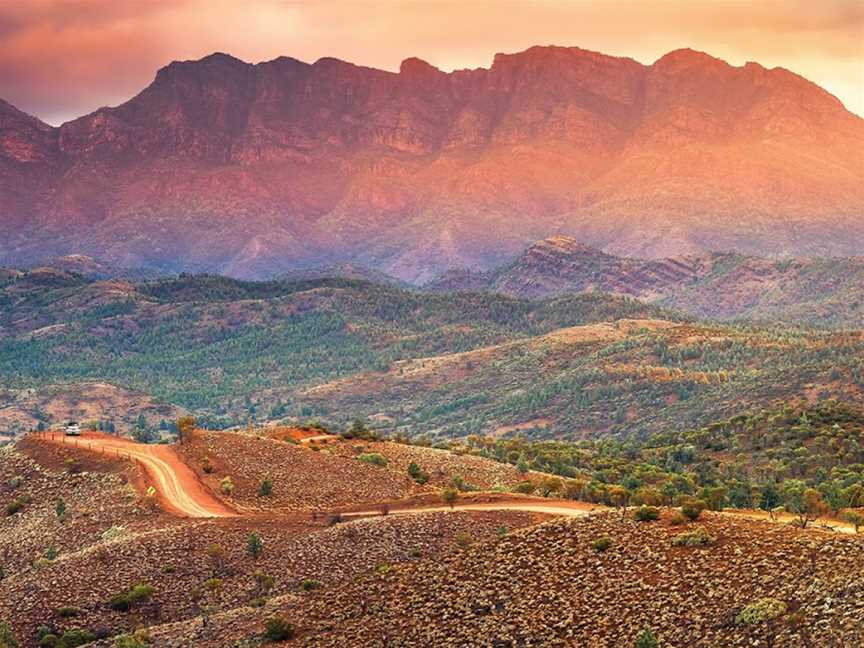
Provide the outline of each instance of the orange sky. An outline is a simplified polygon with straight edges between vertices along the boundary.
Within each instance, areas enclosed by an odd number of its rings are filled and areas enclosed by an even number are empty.
[[[218,50],[254,63],[286,55],[312,62],[325,55],[395,71],[402,59],[416,55],[443,69],[489,66],[495,53],[520,51],[534,45],[574,45],[650,63],[672,49],[687,47],[702,50],[738,65],[752,59],[768,67],[784,66],[818,83],[841,99],[850,110],[864,116],[864,2],[860,0],[593,0],[463,0],[387,1],[177,0],[28,0],[0,2],[0,97],[51,123],[59,123],[105,105],[117,105],[147,85],[160,67],[176,59],[198,58]]]

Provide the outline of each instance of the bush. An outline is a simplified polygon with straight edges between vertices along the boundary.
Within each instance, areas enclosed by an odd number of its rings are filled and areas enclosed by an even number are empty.
[[[775,619],[785,614],[787,607],[786,603],[777,599],[767,597],[754,602],[744,607],[736,618],[736,624],[743,626],[752,625]]]
[[[683,503],[681,507],[681,514],[693,521],[697,520],[700,516],[702,512],[706,507],[706,504],[704,500],[688,500]]]
[[[125,612],[131,609],[135,603],[146,600],[156,591],[151,585],[142,582],[135,585],[127,591],[116,594],[109,601],[109,605],[112,609]]]
[[[650,629],[646,628],[637,637],[634,644],[634,648],[658,648],[659,643],[655,635]]]
[[[16,489],[22,485],[24,480],[22,476],[17,475],[10,478],[7,483],[10,490]]]
[[[669,524],[673,526],[680,526],[685,524],[688,522],[688,518],[683,515],[679,512],[675,512],[669,520]]]
[[[417,483],[421,485],[426,484],[430,477],[428,473],[422,470],[418,464],[414,462],[410,462],[408,469],[408,473],[411,478]]]
[[[647,506],[643,505],[636,509],[634,513],[634,519],[641,522],[659,520],[660,512],[659,508],[652,506]]]
[[[96,640],[96,635],[88,629],[73,629],[64,632],[56,644],[57,648],[76,648],[83,645],[88,644]]]
[[[257,531],[253,531],[248,537],[247,542],[247,554],[253,558],[257,558],[263,551],[263,541],[260,535]]]
[[[200,461],[202,471],[206,474],[211,474],[214,470],[214,468],[209,457],[207,456],[203,456]]]
[[[300,582],[300,589],[305,592],[311,591],[317,589],[321,587],[321,582],[317,580],[313,579],[305,579]]]
[[[454,508],[455,504],[459,497],[459,491],[454,488],[445,488],[442,492],[441,496],[443,502],[451,508]]]
[[[295,634],[294,626],[282,617],[274,617],[265,621],[265,631],[264,635],[267,640],[272,641],[280,641],[292,639]]]
[[[473,539],[469,533],[463,532],[459,532],[454,538],[455,543],[459,548],[464,549],[470,547],[473,543]]]
[[[14,500],[8,504],[5,509],[6,515],[9,516],[13,515],[21,511],[24,506],[24,502],[20,498]]]
[[[518,483],[512,490],[517,493],[529,495],[534,492],[534,484],[530,481],[525,481]]]
[[[691,531],[679,534],[673,538],[672,543],[675,546],[707,546],[715,543],[715,538],[709,534],[705,528],[701,526],[697,526]]]
[[[146,648],[149,644],[149,638],[144,632],[139,631],[132,635],[121,635],[115,638],[114,643],[114,648]]]
[[[357,457],[358,460],[369,464],[381,467],[386,467],[388,464],[388,460],[384,456],[379,453],[364,453]]]
[[[58,608],[57,613],[59,616],[65,618],[74,617],[80,614],[80,610],[74,607],[68,606],[65,606]]]
[[[259,489],[259,496],[268,497],[272,495],[272,480],[269,478],[265,478],[261,483]]]
[[[611,539],[607,537],[603,537],[596,540],[592,543],[592,547],[596,553],[600,553],[604,552],[611,547],[613,543]]]
[[[221,480],[220,485],[220,489],[223,494],[227,496],[231,496],[234,492],[235,488],[233,481],[230,476],[226,476]]]

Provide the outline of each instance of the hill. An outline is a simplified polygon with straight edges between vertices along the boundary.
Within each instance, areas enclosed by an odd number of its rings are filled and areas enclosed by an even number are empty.
[[[484,272],[451,270],[425,286],[427,290],[442,292],[464,290],[486,290],[523,298],[542,298],[569,292],[599,291],[625,295],[676,309],[700,318],[723,320],[743,320],[781,321],[811,326],[858,328],[864,327],[864,257],[825,259],[790,259],[778,260],[716,252],[653,260],[618,257],[580,243],[571,237],[556,236],[535,243],[510,264]]]
[[[430,295],[350,280],[246,282],[214,276],[187,276],[141,283],[117,280],[95,281],[60,270],[40,269],[22,273],[0,290],[0,357],[4,367],[0,385],[11,392],[63,383],[102,382],[148,394],[156,401],[171,403],[196,412],[210,426],[219,427],[244,422],[251,416],[261,419],[313,415],[293,399],[296,391],[361,371],[382,370],[397,362],[414,358],[467,351],[544,334],[562,327],[621,318],[677,318],[675,314],[627,299],[602,295],[565,296],[545,301],[518,300],[499,295]]]
[[[575,48],[533,47],[517,54],[498,54],[489,68],[445,73],[417,58],[406,59],[396,74],[324,57],[311,65],[285,56],[255,66],[218,52],[197,61],[175,62],[158,71],[153,83],[122,105],[101,110],[54,128],[0,101],[0,203],[6,206],[0,221],[0,264],[31,265],[57,255],[92,254],[118,266],[219,273],[248,278],[272,277],[293,269],[349,262],[382,271],[406,281],[424,282],[451,267],[488,268],[508,260],[532,241],[561,232],[615,254],[660,257],[723,249],[761,255],[846,256],[862,254],[864,122],[823,89],[789,71],[750,63],[738,68],[698,51],[676,49],[650,65]]]
[[[673,439],[660,436],[646,444],[559,444],[481,439],[446,450],[357,438],[284,441],[286,430],[259,428],[242,433],[195,432],[176,448],[214,496],[233,503],[236,514],[223,518],[183,518],[166,514],[149,494],[148,477],[137,464],[79,447],[26,438],[0,451],[0,632],[9,629],[25,648],[52,641],[68,646],[89,642],[98,648],[114,647],[119,636],[141,627],[136,645],[259,645],[269,624],[280,618],[304,644],[326,646],[369,644],[381,639],[415,645],[471,645],[479,642],[580,643],[598,635],[625,646],[646,629],[666,643],[793,646],[801,643],[855,645],[861,640],[860,536],[753,519],[751,511],[702,512],[694,522],[663,510],[658,520],[639,521],[633,512],[604,510],[615,489],[626,488],[633,501],[681,504],[707,492],[713,507],[754,505],[737,497],[746,492],[764,499],[772,486],[778,502],[793,507],[797,475],[818,487],[832,510],[850,502],[830,499],[841,481],[860,498],[862,412],[836,402],[740,415]],[[749,488],[728,488],[739,460],[755,452]],[[523,491],[528,478],[545,497],[466,492],[475,488]],[[453,510],[440,510],[442,488],[455,483],[462,491]],[[510,461],[563,470],[564,481],[509,465]],[[538,512],[572,506],[569,519],[529,510],[507,510],[516,503],[534,505]],[[433,478],[424,484],[409,478],[412,461]],[[352,520],[339,511],[357,509],[384,514]],[[591,506],[557,499],[564,496],[597,502]],[[389,461],[372,463],[361,458],[373,453]],[[255,490],[268,478],[273,491]],[[761,458],[782,470],[767,472]],[[828,481],[825,462],[835,463]]]

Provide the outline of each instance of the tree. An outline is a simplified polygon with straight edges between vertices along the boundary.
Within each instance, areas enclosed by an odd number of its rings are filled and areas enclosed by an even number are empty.
[[[843,515],[843,520],[852,525],[856,534],[858,533],[860,527],[864,526],[864,515],[860,512],[852,510],[846,510]]]
[[[615,485],[610,488],[608,492],[609,502],[616,508],[620,510],[622,520],[625,518],[631,495],[630,491],[626,488],[619,485]]]
[[[263,552],[263,541],[260,535],[257,531],[253,531],[248,537],[246,550],[248,555],[254,559],[256,559]]]
[[[784,503],[786,510],[796,516],[798,525],[804,529],[809,523],[816,520],[827,511],[828,507],[823,500],[820,491],[807,487],[802,480],[787,480],[783,486]]]
[[[191,416],[184,416],[179,418],[178,418],[176,423],[177,427],[178,441],[182,443],[190,441],[195,428],[196,422],[195,418]]]
[[[443,490],[441,495],[442,501],[452,509],[453,509],[459,497],[459,492],[456,488],[448,487]]]
[[[709,510],[714,511],[722,511],[725,506],[727,494],[727,488],[720,486],[716,486],[714,487],[706,487],[703,493],[705,501]]]

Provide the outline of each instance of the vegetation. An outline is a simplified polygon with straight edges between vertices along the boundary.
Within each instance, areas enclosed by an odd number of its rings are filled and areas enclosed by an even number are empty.
[[[688,547],[697,546],[707,546],[715,543],[715,538],[710,535],[705,528],[701,526],[697,526],[693,530],[676,535],[671,542],[675,546],[684,546]]]
[[[119,611],[128,612],[138,603],[148,600],[155,591],[155,588],[147,583],[142,582],[135,585],[128,590],[112,596],[109,602],[109,606],[113,609]]]
[[[654,521],[659,519],[660,515],[660,510],[656,507],[643,505],[636,509],[634,513],[634,519],[641,522]]]
[[[362,462],[381,467],[386,467],[389,461],[382,455],[378,453],[365,453],[360,455],[356,458]]]
[[[638,635],[634,644],[635,648],[658,648],[659,642],[651,629],[646,628]]]
[[[775,619],[786,613],[787,607],[786,603],[777,599],[771,598],[763,598],[750,604],[743,608],[736,618],[737,625],[754,625]]]
[[[0,648],[19,648],[19,644],[12,631],[11,627],[6,621],[0,620]]]
[[[604,537],[596,540],[592,543],[592,547],[596,553],[600,553],[604,552],[610,548],[613,543],[610,537]]]
[[[441,496],[443,502],[452,509],[453,509],[459,497],[459,492],[456,488],[448,487],[443,490]]]
[[[246,551],[248,555],[256,560],[263,551],[264,544],[260,535],[257,531],[253,531],[249,535],[247,539]]]
[[[294,626],[282,617],[274,617],[269,619],[265,623],[265,630],[264,637],[270,641],[282,641],[292,639],[295,634]]]

